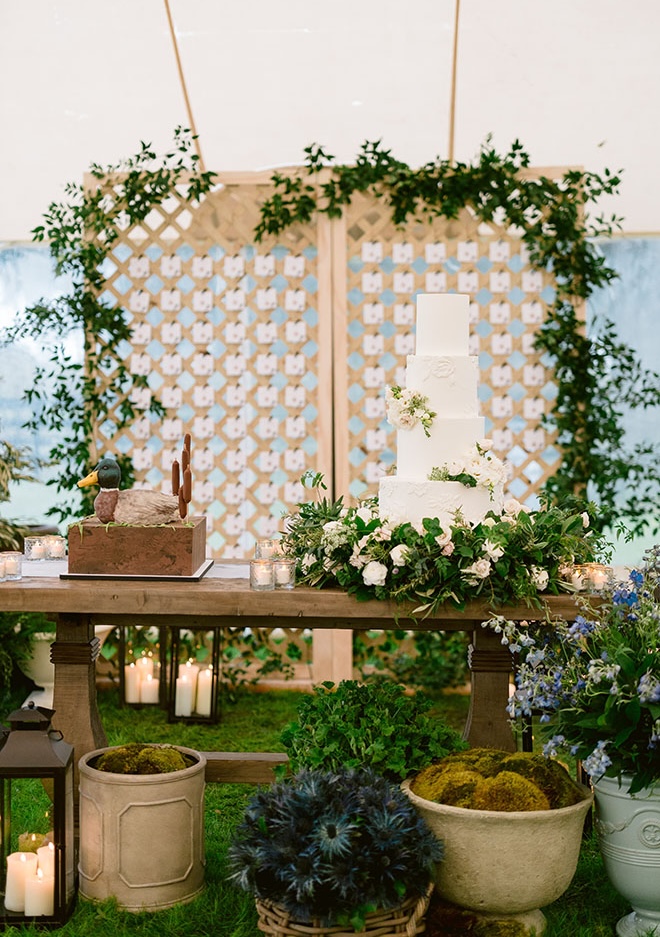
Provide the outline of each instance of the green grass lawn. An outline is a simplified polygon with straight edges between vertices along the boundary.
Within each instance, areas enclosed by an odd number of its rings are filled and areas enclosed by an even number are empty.
[[[149,937],[258,937],[253,900],[227,882],[226,850],[232,834],[253,788],[243,785],[208,784],[206,790],[206,887],[204,893],[191,903],[156,913],[131,914],[120,910],[111,902],[96,905],[79,898],[71,920],[57,932],[64,937],[123,937],[128,934]],[[281,751],[279,731],[295,717],[299,694],[294,692],[242,693],[237,700],[224,706],[221,722],[217,726],[168,724],[165,713],[155,709],[134,710],[118,708],[115,690],[99,693],[99,707],[110,745],[129,741],[170,742],[199,750],[252,751]],[[612,937],[616,920],[629,910],[607,881],[596,842],[592,835],[585,839],[577,874],[567,893],[544,912],[549,920],[545,937]],[[481,926],[468,917],[449,914],[436,902],[428,917],[427,937],[517,937],[511,930]],[[435,709],[451,724],[460,728],[464,722],[469,698],[457,694],[439,697]],[[36,935],[44,932],[34,927],[7,927],[4,935]]]

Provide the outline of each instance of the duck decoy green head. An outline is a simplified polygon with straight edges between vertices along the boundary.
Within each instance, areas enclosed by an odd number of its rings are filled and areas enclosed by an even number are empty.
[[[114,459],[108,458],[104,458],[98,464],[95,469],[84,478],[77,483],[77,487],[86,487],[97,483],[102,488],[118,488],[121,480],[121,471],[118,463]]]

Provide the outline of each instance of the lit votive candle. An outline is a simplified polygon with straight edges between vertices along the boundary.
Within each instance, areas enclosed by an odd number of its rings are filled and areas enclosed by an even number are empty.
[[[195,711],[198,715],[207,716],[211,715],[213,675],[212,667],[200,670],[197,680],[197,687],[195,707]]]
[[[39,867],[35,875],[27,875],[25,881],[25,903],[24,912],[26,917],[52,915],[54,911],[54,875],[45,874]]]
[[[295,580],[296,560],[289,558],[278,558],[273,560],[274,583],[275,589],[294,589]]]
[[[25,896],[26,878],[36,876],[37,866],[37,854],[30,852],[16,852],[7,856],[7,871],[5,891],[5,907],[8,911],[25,912]]]
[[[26,560],[41,560],[46,558],[46,547],[42,538],[36,537],[26,537],[24,540],[24,556]]]
[[[140,671],[134,662],[124,667],[124,697],[126,703],[140,703]]]
[[[258,539],[255,544],[255,551],[254,555],[256,559],[271,559],[279,553],[279,542],[274,539]]]
[[[175,716],[184,717],[188,717],[192,715],[193,699],[193,686],[190,679],[186,674],[176,679],[175,698]]]
[[[250,588],[254,590],[265,591],[274,589],[274,573],[272,560],[260,559],[256,559],[250,561]]]
[[[609,568],[601,564],[589,564],[588,576],[592,589],[597,592],[601,591],[606,586],[609,579],[610,572]]]
[[[0,558],[4,559],[4,564],[5,568],[4,572],[6,580],[20,580],[22,575],[21,568],[22,558],[22,554],[17,552],[7,552],[0,554]]]
[[[64,537],[58,536],[50,536],[44,539],[44,544],[46,552],[46,557],[50,559],[60,559],[66,557],[66,542]]]
[[[147,674],[140,682],[140,686],[139,690],[140,696],[140,702],[146,704],[158,704],[159,700],[159,685],[158,680],[154,678],[151,674]]]

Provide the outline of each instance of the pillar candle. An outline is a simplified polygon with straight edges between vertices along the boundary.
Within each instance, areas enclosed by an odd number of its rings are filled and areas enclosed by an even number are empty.
[[[198,665],[194,664],[192,660],[188,660],[185,664],[179,664],[178,675],[180,677],[186,676],[190,682],[192,687],[192,696],[191,703],[194,707],[195,696],[196,694],[198,674],[200,669]]]
[[[35,916],[52,915],[54,911],[54,876],[46,874],[39,868],[36,875],[27,875],[25,881],[25,905],[24,912],[26,916]]]
[[[140,672],[134,662],[129,665],[125,666],[124,672],[125,674],[125,702],[130,703],[140,703]]]
[[[42,846],[37,849],[38,867],[43,872],[44,876],[54,876],[55,868],[54,859],[55,861],[55,848],[54,843],[51,842],[43,846]]]
[[[186,674],[176,680],[175,703],[175,716],[188,717],[192,715],[193,697],[193,686],[190,679]]]
[[[141,680],[144,680],[147,675],[153,676],[154,664],[153,656],[146,654],[148,655],[143,655],[135,659],[135,664],[139,671]]]
[[[195,708],[195,712],[200,715],[207,716],[211,716],[213,673],[211,667],[200,671],[197,681],[197,688]]]
[[[11,853],[7,858],[7,872],[5,892],[5,908],[10,911],[19,912],[25,912],[25,887],[27,876],[34,877],[37,869],[37,853],[25,852]]]
[[[159,685],[158,680],[148,673],[145,678],[140,683],[140,702],[147,704],[157,704],[159,701]]]

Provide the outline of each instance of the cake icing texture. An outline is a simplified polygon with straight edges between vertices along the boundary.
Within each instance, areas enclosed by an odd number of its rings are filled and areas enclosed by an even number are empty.
[[[484,438],[484,419],[480,417],[477,392],[479,376],[477,358],[468,355],[469,323],[469,296],[457,294],[422,294],[417,297],[417,309],[415,354],[407,357],[405,388],[390,388],[387,393],[388,419],[397,429],[397,475],[381,479],[379,489],[379,513],[393,523],[409,522],[418,526],[424,517],[437,518],[446,530],[461,517],[472,525],[481,521],[490,510],[501,513],[506,469],[500,460],[487,454],[489,443]]]

